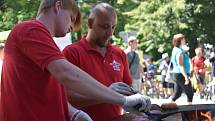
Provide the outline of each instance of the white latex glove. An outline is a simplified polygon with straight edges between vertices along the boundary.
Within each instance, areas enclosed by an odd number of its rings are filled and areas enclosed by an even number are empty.
[[[135,93],[132,93],[130,86],[125,83],[121,82],[117,82],[113,83],[108,87],[114,91],[119,93],[123,95],[128,95],[126,96],[131,95]]]
[[[82,111],[75,108],[71,105],[68,103],[68,108],[70,119],[70,121],[93,121],[88,114]]]
[[[149,97],[147,96],[142,95],[138,93],[130,96],[125,96],[125,102],[123,106],[123,108],[127,109],[132,108],[134,108],[141,112],[149,112],[151,108],[151,102]]]

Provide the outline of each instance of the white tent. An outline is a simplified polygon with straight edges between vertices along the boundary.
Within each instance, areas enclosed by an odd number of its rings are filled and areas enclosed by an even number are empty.
[[[61,50],[63,50],[65,46],[66,46],[72,43],[71,37],[71,33],[68,33],[68,35],[67,33],[65,37],[54,38],[56,37],[53,38],[55,42],[58,46],[60,49]],[[12,30],[10,30],[6,31],[0,32],[0,43],[4,42],[7,38],[9,34],[11,31]]]
[[[0,42],[2,42],[6,40],[11,30],[6,31],[0,32]]]
[[[66,36],[57,38],[55,37],[54,36],[54,40],[57,45],[60,49],[61,50],[63,50],[67,45],[72,44],[71,35],[71,33],[67,33],[69,34],[66,34]]]

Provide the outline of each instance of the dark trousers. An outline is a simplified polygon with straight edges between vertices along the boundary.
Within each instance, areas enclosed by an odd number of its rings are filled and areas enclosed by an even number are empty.
[[[197,81],[198,84],[203,84],[201,85],[205,84],[205,80],[204,82],[205,78],[205,75],[200,73],[197,73],[195,74]]]
[[[172,100],[175,101],[181,96],[183,90],[187,96],[187,100],[188,102],[192,102],[194,93],[191,85],[191,81],[188,85],[183,84],[185,83],[185,79],[183,75],[181,74],[175,74],[177,73],[173,74],[173,78],[175,82],[175,90],[173,95]]]

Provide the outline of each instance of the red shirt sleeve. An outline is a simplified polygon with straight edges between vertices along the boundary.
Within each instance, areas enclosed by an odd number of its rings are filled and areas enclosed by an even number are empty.
[[[19,47],[19,49],[33,61],[42,69],[45,70],[46,66],[52,61],[57,59],[61,59],[64,58],[63,54],[62,54],[52,38],[50,34],[45,28],[39,27],[32,27],[31,29],[27,30],[25,30],[25,34],[22,36],[20,36],[20,38],[17,44],[21,45],[16,47]]]
[[[76,48],[72,47],[71,46],[71,45],[67,46],[63,51],[63,53],[66,59],[73,64],[77,66],[81,65],[80,64],[79,58],[79,54],[77,53],[78,51],[79,50],[75,51]]]

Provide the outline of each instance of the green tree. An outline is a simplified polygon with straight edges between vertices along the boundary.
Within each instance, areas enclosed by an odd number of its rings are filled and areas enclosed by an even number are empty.
[[[140,48],[144,49],[146,53],[147,53],[154,57],[158,57],[154,59],[156,59],[160,58],[160,53],[167,51],[170,51],[172,47],[171,44],[171,39],[174,33],[175,34],[181,32],[183,32],[184,29],[188,28],[187,24],[181,20],[181,16],[183,12],[185,9],[185,1],[181,0],[180,1],[176,0],[146,0],[138,3],[134,9],[123,13],[123,15],[127,16],[128,21],[127,22],[124,28],[125,30],[130,31],[137,31],[139,36],[140,44]]]
[[[137,31],[139,36],[137,37],[140,41],[140,48],[145,50],[145,51],[156,59],[160,58],[162,52],[170,52],[172,47],[171,42],[172,37],[174,34],[181,33],[185,34],[186,38],[188,42],[191,47],[191,53],[193,56],[194,48],[202,43],[209,43],[215,45],[215,41],[213,40],[215,37],[215,24],[213,21],[215,17],[215,1],[213,0],[150,0],[87,0],[76,0],[81,10],[82,15],[83,19],[83,25],[82,29],[78,32],[73,32],[72,40],[78,40],[83,34],[87,32],[87,18],[90,9],[95,3],[100,2],[105,2],[109,3],[115,7],[118,15],[118,24],[116,30],[114,34],[113,39],[114,44],[119,46],[124,47],[122,39],[119,37],[118,33],[121,31]],[[22,21],[32,18],[36,17],[38,7],[39,7],[40,0],[0,0],[0,31],[10,30],[14,25]]]
[[[3,0],[2,2],[1,0],[0,13],[0,31],[9,30],[16,24],[20,22],[31,18],[35,18],[37,13],[37,11],[39,4],[40,0],[20,0],[16,1],[12,0]]]
[[[188,35],[188,39],[192,41],[191,48],[192,50],[199,45],[200,45],[203,43],[209,43],[213,45],[215,45],[215,40],[214,42],[215,34],[215,24],[213,21],[215,17],[215,1],[213,0],[203,0],[205,1],[197,0],[186,0],[186,10],[184,16],[184,20],[187,24],[189,27],[186,31],[189,36]]]

